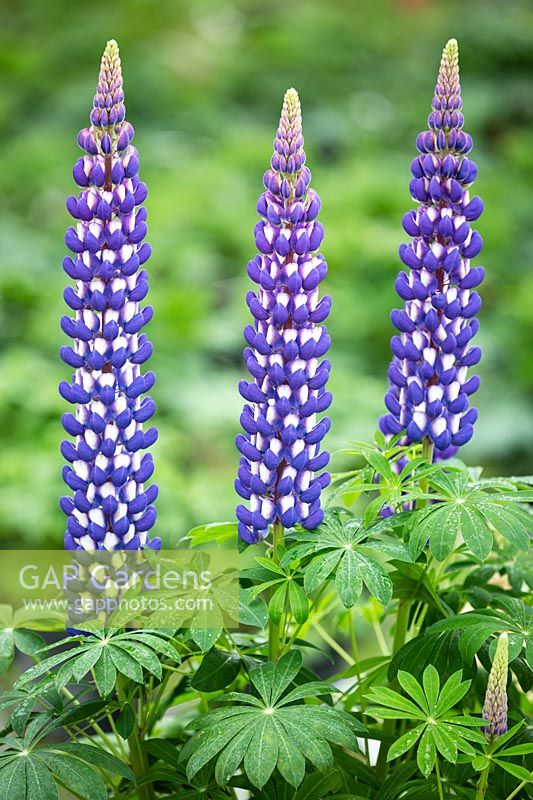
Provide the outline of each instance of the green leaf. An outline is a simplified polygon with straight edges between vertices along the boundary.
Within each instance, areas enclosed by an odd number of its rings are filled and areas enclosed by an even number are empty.
[[[532,772],[521,766],[510,762],[506,762],[497,758],[493,758],[493,762],[520,781],[532,782]]]
[[[222,628],[190,628],[190,634],[192,639],[198,646],[202,652],[206,652],[214,646],[218,640],[222,632]]]
[[[227,687],[239,674],[241,662],[239,656],[233,653],[229,653],[213,648],[205,655],[201,664],[191,681],[191,685],[196,689],[203,692],[211,692]]]
[[[447,504],[436,509],[427,516],[425,522],[426,537],[430,539],[430,548],[433,555],[438,561],[442,561],[448,557],[454,548],[459,530],[460,524],[460,509],[456,506],[450,506]]]
[[[14,685],[17,687],[24,685],[41,676],[51,671],[65,660],[70,659],[87,649],[87,647],[77,648],[75,651],[71,650],[63,651],[40,662],[24,672],[17,680]]]
[[[18,757],[13,763],[13,761],[4,766],[0,766],[0,796],[10,800],[26,800],[27,796],[26,785],[26,770],[23,758]]]
[[[139,641],[146,645],[175,663],[180,663],[180,656],[176,649],[167,639],[162,636],[153,634],[143,630],[131,632],[115,637],[115,641],[130,640]]]
[[[427,727],[420,740],[417,751],[417,763],[421,772],[426,778],[431,774],[436,758],[436,749],[431,730]]]
[[[533,753],[533,742],[528,742],[522,744],[516,745],[499,752],[497,757],[510,757],[522,755],[528,755]]]
[[[30,695],[15,709],[11,715],[10,720],[12,727],[17,734],[22,735],[22,734],[34,707],[35,703],[35,696]]]
[[[278,704],[279,705],[285,705],[309,697],[316,697],[322,695],[330,694],[341,691],[334,686],[325,682],[313,681],[297,687],[282,697]]]
[[[283,715],[279,714],[278,719],[285,730],[286,734],[306,758],[310,760],[319,770],[333,765],[333,757],[331,749],[325,740],[320,737],[316,736],[312,728],[306,727],[295,719],[293,721],[293,715]]]
[[[46,766],[39,761],[37,757],[24,759],[26,768],[26,795],[29,800],[57,800],[58,794],[56,786]]]
[[[131,655],[120,648],[112,646],[108,648],[112,662],[118,671],[134,682],[141,683],[143,682],[143,671],[140,663]]]
[[[299,650],[292,650],[280,658],[275,666],[273,674],[270,702],[274,704],[297,676],[302,666],[302,656]]]
[[[434,712],[438,697],[440,688],[440,681],[438,672],[432,664],[429,664],[425,669],[423,675],[423,683],[424,691],[426,696],[430,714]]]
[[[275,672],[275,666],[270,661],[254,669],[250,673],[250,680],[257,690],[265,704],[269,706],[270,702]]]
[[[493,535],[487,524],[485,519],[476,508],[471,507],[465,504],[461,509],[460,525],[462,535],[467,546],[474,556],[481,561],[485,560],[489,554],[491,550],[493,542]]]
[[[341,557],[342,553],[338,550],[333,550],[314,557],[305,570],[304,579],[304,587],[307,593],[309,594],[316,590],[331,574],[335,569]]]
[[[406,713],[410,717],[415,719],[424,717],[423,713],[412,701],[405,698],[396,691],[383,687],[372,687],[367,698],[372,702],[376,702],[384,706],[393,711],[398,710]],[[382,709],[379,709],[377,713],[381,713]]]
[[[313,773],[307,777],[294,796],[293,800],[321,800],[329,793],[338,789],[341,784],[341,777],[337,768],[324,773]]]
[[[297,623],[302,624],[307,620],[309,611],[307,597],[300,585],[293,580],[289,584],[288,592],[290,609]]]
[[[101,748],[96,746],[80,743],[67,743],[63,744],[59,744],[47,745],[50,750],[62,752],[66,753],[76,758],[89,763],[109,773],[121,776],[131,781],[135,781],[135,777],[131,769],[123,762]]]
[[[433,736],[437,749],[444,758],[451,763],[455,763],[457,760],[457,745],[451,732],[442,725],[437,724],[432,727]]]
[[[360,573],[360,569],[358,560],[353,550],[347,549],[344,554],[337,569],[335,584],[337,593],[341,601],[346,608],[350,608],[356,603],[360,596],[362,591],[362,579]]]
[[[233,740],[229,742],[217,760],[215,771],[215,778],[218,784],[222,786],[227,784],[238,768],[248,748],[250,742],[255,732],[255,725],[243,729],[237,734]]]
[[[479,504],[478,509],[485,519],[487,523],[518,549],[524,550],[528,550],[529,544],[529,538],[527,524],[531,524],[530,519],[528,515],[516,509],[501,506],[494,502]]]
[[[305,772],[305,758],[298,749],[287,734],[285,728],[274,716],[273,719],[277,734],[278,746],[278,754],[277,767],[283,779],[291,786],[296,787],[301,783],[304,778]]]
[[[259,788],[263,787],[270,777],[276,765],[278,754],[278,747],[275,729],[269,716],[265,715],[255,728],[253,736],[249,744],[244,757],[244,766],[246,774],[253,785]]]
[[[80,683],[85,676],[94,666],[101,656],[102,652],[102,648],[99,646],[94,646],[73,661],[71,666],[73,678],[76,683]]]
[[[235,717],[213,726],[197,734],[199,744],[193,753],[187,764],[187,775],[189,780],[213,758],[221,752],[225,746],[241,732],[243,724],[239,717]],[[260,720],[256,716],[246,715],[245,728],[250,734],[250,738]],[[242,752],[239,761],[244,757],[244,752]]]
[[[440,716],[453,708],[464,696],[470,687],[471,681],[465,681],[461,682],[462,671],[460,670],[452,674],[443,687],[435,711],[436,716]]]
[[[268,616],[268,610],[266,604],[262,598],[256,598],[252,600],[248,589],[241,589],[239,603],[239,622],[244,625],[262,628],[266,627]]]
[[[162,678],[162,669],[161,662],[152,649],[148,647],[144,644],[138,641],[124,640],[115,640],[114,648],[119,648],[123,650],[128,654],[144,668],[159,680]]]
[[[94,667],[94,673],[96,686],[101,697],[107,697],[114,689],[117,677],[117,671],[111,658],[111,656],[107,648],[102,648],[102,653],[101,657]]]
[[[280,623],[285,607],[287,591],[287,582],[283,582],[276,590],[272,596],[268,605],[268,609],[270,620],[277,625]]]
[[[209,543],[215,543],[220,544],[226,541],[236,541],[238,533],[237,522],[221,522],[219,523],[212,523],[195,527],[190,530],[185,538],[190,540],[191,546],[204,546]]]
[[[388,752],[387,761],[392,760],[402,755],[412,747],[418,740],[425,729],[425,724],[420,724],[403,735],[393,743]]]
[[[133,732],[135,727],[135,715],[130,704],[126,703],[122,708],[120,713],[115,723],[115,727],[118,734],[120,735],[122,739],[127,740]]]
[[[32,631],[17,628],[13,630],[13,636],[16,648],[26,655],[33,656],[45,646],[45,641],[42,636]]]
[[[399,669],[397,676],[398,681],[405,692],[410,695],[425,713],[429,713],[428,704],[422,688],[416,679],[411,674]]]
[[[390,602],[392,595],[392,583],[386,570],[375,560],[357,553],[357,558],[359,562],[359,570],[363,580],[369,591],[381,604],[386,605]]]
[[[43,750],[39,750],[39,757],[60,782],[85,800],[107,800],[108,795],[105,785],[97,772],[78,759],[53,753]]]
[[[178,755],[178,749],[166,739],[155,738],[146,740],[143,743],[143,748],[149,753],[158,759],[172,766],[177,765]]]

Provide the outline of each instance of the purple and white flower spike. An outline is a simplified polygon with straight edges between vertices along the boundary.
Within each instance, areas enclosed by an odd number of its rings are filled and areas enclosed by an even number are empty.
[[[270,168],[264,175],[265,192],[259,198],[257,209],[261,219],[254,228],[258,255],[248,263],[248,275],[258,286],[257,292],[250,291],[246,298],[255,323],[245,328],[244,335],[248,345],[242,354],[253,380],[240,382],[239,391],[246,401],[240,420],[245,432],[237,436],[236,443],[242,455],[235,489],[250,505],[238,505],[239,535],[249,544],[267,536],[269,527],[275,523],[287,528],[298,523],[309,529],[317,528],[323,518],[320,502],[321,491],[330,481],[329,473],[315,474],[327,465],[330,455],[319,447],[330,426],[328,417],[317,422],[316,416],[328,408],[333,398],[325,389],[330,369],[329,361],[321,359],[330,347],[330,337],[322,323],[329,314],[331,298],[319,298],[318,285],[326,275],[327,265],[319,250],[323,237],[323,226],[316,220],[321,204],[318,195],[309,187],[311,174],[305,163],[299,96],[293,88],[286,92]]]
[[[408,269],[399,273],[396,283],[397,294],[405,301],[403,309],[395,309],[390,316],[399,333],[391,339],[393,359],[389,368],[390,387],[384,399],[389,413],[380,419],[381,430],[387,435],[395,435],[406,429],[408,442],[418,442],[425,438],[434,445],[437,458],[449,457],[471,439],[478,409],[469,406],[469,398],[479,387],[479,376],[468,377],[468,368],[480,362],[481,349],[469,346],[480,325],[475,317],[481,306],[481,298],[474,289],[484,278],[484,268],[471,266],[471,260],[479,254],[482,246],[481,236],[469,225],[482,214],[483,204],[479,197],[470,198],[468,189],[476,177],[477,166],[466,157],[472,147],[471,137],[462,130],[463,118],[459,78],[457,41],[452,38],[444,48],[428,129],[417,137],[417,147],[420,153],[411,164],[412,179],[410,186],[412,196],[420,205],[403,217],[403,227],[412,238],[411,242],[400,246],[400,257]]]
[[[63,269],[77,284],[65,288],[64,299],[75,315],[61,318],[62,330],[75,341],[61,350],[61,359],[76,370],[71,383],[63,381],[58,389],[63,398],[76,406],[75,412],[62,415],[63,428],[75,439],[62,442],[61,452],[71,466],[64,466],[63,477],[74,496],[61,498],[60,506],[67,516],[65,549],[136,549],[146,547],[160,549],[161,539],[148,537],[157,516],[153,504],[158,492],[156,484],[145,487],[154,470],[152,455],[140,453],[156,441],[158,431],[153,426],[144,432],[143,425],[155,412],[153,399],[141,396],[156,382],[154,372],[141,373],[141,366],[151,356],[152,346],[140,329],[153,317],[151,306],[139,307],[148,291],[147,272],[138,268],[150,257],[150,246],[143,242],[147,230],[145,209],[141,206],[147,195],[146,185],[138,179],[139,162],[136,148],[130,144],[135,132],[126,119],[118,45],[112,40],[107,45],[102,58],[98,85],[90,118],[91,126],[80,131],[77,142],[86,153],[75,163],[73,174],[81,193],[68,197],[67,208],[77,225],[68,229],[64,240],[74,255],[64,258]]]

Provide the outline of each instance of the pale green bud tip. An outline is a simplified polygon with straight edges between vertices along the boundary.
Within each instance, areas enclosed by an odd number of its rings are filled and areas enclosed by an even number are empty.
[[[290,88],[285,92],[281,117],[281,124],[291,129],[301,128],[301,108],[298,93],[295,88]]]
[[[453,38],[448,41],[443,50],[441,61],[441,73],[449,75],[458,73],[459,57],[457,40]]]
[[[107,42],[106,47],[104,51],[104,57],[107,56],[110,60],[114,58],[119,56],[119,50],[118,43],[113,38]]]
[[[508,635],[506,631],[500,634],[498,639],[497,646],[493,663],[500,665],[500,669],[506,672],[508,665]]]

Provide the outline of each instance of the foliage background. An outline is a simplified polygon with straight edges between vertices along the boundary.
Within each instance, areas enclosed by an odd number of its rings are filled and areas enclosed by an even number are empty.
[[[56,355],[64,338],[58,326],[63,307],[63,234],[69,222],[63,201],[74,188],[70,170],[77,156],[76,133],[86,124],[105,40],[115,37],[121,48],[129,119],[136,127],[144,180],[149,184],[151,301],[157,312],[148,332],[153,341],[160,440],[154,449],[160,493],[158,532],[169,546],[193,524],[232,516],[235,501],[232,484],[237,458],[233,445],[241,404],[236,387],[242,374],[242,327],[248,320],[246,262],[254,253],[252,230],[262,174],[268,163],[284,90],[294,84],[302,96],[308,161],[323,201],[324,251],[331,269],[326,285],[335,302],[331,319],[334,407],[330,445],[334,450],[349,439],[370,438],[382,406],[392,329],[388,313],[396,301],[393,284],[400,266],[396,248],[402,239],[401,215],[412,206],[407,187],[415,136],[425,126],[442,46],[451,35],[459,39],[466,128],[475,138],[474,158],[481,169],[475,189],[487,206],[478,228],[486,241],[481,261],[487,269],[479,339],[484,351],[476,436],[463,455],[470,464],[485,462],[491,472],[531,473],[533,368],[533,228],[531,221],[533,150],[533,4],[527,0],[448,0],[292,0],[137,0],[75,4],[67,0],[4,0],[0,13],[0,171],[3,187],[0,198],[0,538],[9,546],[59,546],[65,529],[56,498],[62,493],[59,419],[66,405],[57,394],[57,385],[69,372]]]

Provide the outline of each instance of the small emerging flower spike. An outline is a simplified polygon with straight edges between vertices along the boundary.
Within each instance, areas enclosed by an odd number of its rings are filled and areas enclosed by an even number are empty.
[[[390,316],[399,333],[391,339],[393,358],[389,370],[390,387],[385,397],[388,413],[379,420],[384,434],[395,435],[406,429],[408,442],[417,442],[426,437],[434,444],[437,457],[444,458],[453,454],[472,437],[478,409],[469,406],[469,398],[479,387],[479,376],[468,376],[468,369],[480,362],[481,349],[470,344],[479,327],[476,316],[481,306],[481,298],[474,289],[483,281],[484,268],[470,264],[482,248],[482,238],[469,224],[481,215],[484,205],[479,197],[470,198],[469,189],[477,174],[476,165],[466,157],[472,146],[471,137],[463,131],[462,103],[459,79],[457,42],[452,38],[444,48],[427,131],[417,137],[419,154],[412,162],[411,196],[419,205],[403,217],[403,226],[412,242],[400,246],[400,258],[409,270],[400,272],[396,282],[397,293],[404,302],[403,308],[394,310]]]
[[[63,414],[62,425],[73,439],[62,442],[61,452],[70,465],[64,466],[63,477],[74,495],[61,498],[61,508],[67,516],[65,549],[117,549],[160,548],[161,539],[148,537],[157,515],[153,504],[158,492],[156,484],[145,487],[154,470],[152,455],[140,453],[156,441],[157,429],[143,430],[143,424],[155,413],[154,401],[142,395],[154,385],[155,373],[140,370],[151,354],[152,346],[140,329],[152,318],[152,307],[139,305],[148,293],[147,272],[138,268],[150,258],[150,246],[143,241],[147,231],[144,203],[148,190],[138,177],[139,163],[137,151],[131,143],[134,134],[132,126],[126,121],[118,45],[113,40],[106,44],[89,126],[79,132],[78,143],[85,153],[76,163],[72,174],[81,191],[67,199],[67,208],[77,224],[66,231],[65,242],[74,255],[64,258],[63,267],[76,286],[67,286],[63,297],[75,316],[62,317],[61,329],[73,339],[73,345],[61,348],[61,359],[76,370],[71,383],[63,381],[59,388],[61,396],[76,407],[74,413]]]
[[[482,713],[483,717],[489,724],[483,729],[485,733],[494,736],[502,736],[507,730],[507,691],[508,665],[508,633],[503,633],[499,636],[495,654],[488,680],[486,695]]]
[[[327,296],[319,299],[318,285],[326,275],[327,265],[319,250],[323,237],[323,228],[316,219],[321,205],[318,195],[310,188],[311,174],[305,163],[299,96],[293,88],[286,92],[270,168],[264,175],[265,192],[259,198],[257,209],[261,219],[255,226],[255,241],[259,253],[248,265],[248,274],[259,288],[248,293],[247,302],[255,323],[245,328],[244,335],[249,346],[244,350],[244,360],[253,380],[240,382],[239,389],[246,402],[240,419],[245,433],[237,436],[236,443],[242,455],[235,489],[250,505],[238,505],[239,535],[249,544],[267,536],[270,525],[276,523],[288,528],[298,523],[312,530],[324,519],[320,501],[321,490],[331,481],[328,473],[317,474],[329,462],[329,454],[320,445],[330,426],[328,417],[317,421],[317,415],[329,408],[332,398],[325,388],[330,368],[329,360],[321,360],[329,348],[330,339],[323,322],[329,314],[331,300]]]

